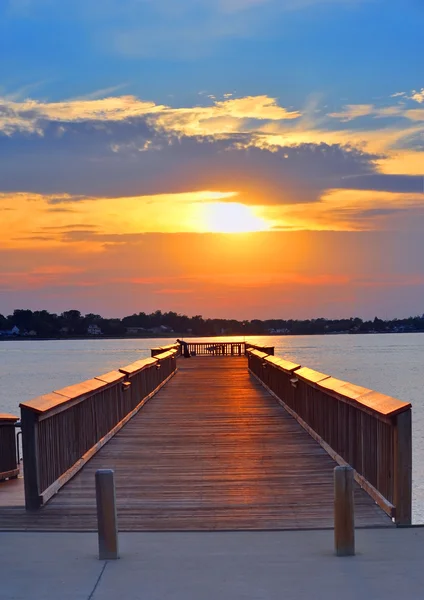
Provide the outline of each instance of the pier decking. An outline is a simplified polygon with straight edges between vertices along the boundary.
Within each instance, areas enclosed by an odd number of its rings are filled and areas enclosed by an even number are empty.
[[[333,527],[333,469],[337,465],[325,451],[248,371],[246,357],[196,357],[187,360],[179,359],[177,372],[108,443],[101,448],[69,482],[38,511],[28,511],[15,498],[13,506],[0,506],[0,530],[52,530],[87,531],[96,529],[94,474],[99,467],[115,469],[119,529],[123,531],[156,531],[313,529]],[[355,519],[357,527],[392,527],[392,521],[364,490],[355,486]]]

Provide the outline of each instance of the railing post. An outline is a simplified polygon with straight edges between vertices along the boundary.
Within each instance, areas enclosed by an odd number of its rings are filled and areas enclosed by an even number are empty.
[[[394,437],[394,503],[396,510],[396,515],[395,520],[397,525],[410,525],[412,517],[412,436],[411,409],[398,414],[395,418]]]
[[[118,553],[118,535],[117,520],[116,501],[114,477],[114,471],[110,469],[102,469],[95,472],[98,530],[99,560],[109,560],[119,558]]]
[[[27,510],[36,510],[41,506],[41,502],[39,485],[38,462],[38,419],[36,414],[32,411],[25,408],[21,407],[21,420],[22,442],[23,453],[24,473],[25,506]]]
[[[355,554],[354,508],[354,493],[353,491],[354,473],[352,468],[347,466],[339,466],[334,469],[334,535],[335,551],[337,556],[351,556]]]

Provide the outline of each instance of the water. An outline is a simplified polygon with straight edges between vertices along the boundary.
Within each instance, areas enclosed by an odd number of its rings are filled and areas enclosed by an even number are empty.
[[[275,346],[275,354],[320,371],[413,403],[413,520],[417,523],[424,523],[424,399],[423,394],[424,334],[385,334],[378,335],[290,336],[259,336],[244,338],[252,343]],[[30,341],[0,341],[0,412],[10,412],[18,415],[20,402],[126,365],[138,359],[150,356],[150,348],[175,342],[175,338],[165,339],[154,339]],[[243,341],[241,337],[230,337],[227,341]],[[212,338],[196,338],[196,341],[208,341]]]

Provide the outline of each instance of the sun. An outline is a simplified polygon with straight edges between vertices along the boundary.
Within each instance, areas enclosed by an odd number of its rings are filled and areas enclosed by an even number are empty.
[[[269,230],[270,225],[264,219],[256,215],[252,208],[240,203],[231,203],[218,202],[214,203],[207,203],[202,207],[204,226],[206,231],[214,233],[244,233]]]

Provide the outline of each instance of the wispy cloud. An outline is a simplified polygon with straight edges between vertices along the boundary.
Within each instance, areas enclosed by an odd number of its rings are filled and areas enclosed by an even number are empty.
[[[81,96],[76,97],[71,99],[71,101],[92,100],[103,99],[109,97],[116,92],[128,86],[127,82],[106,88],[100,89]]]
[[[0,130],[9,135],[17,130],[42,133],[45,122],[69,123],[89,121],[106,124],[109,122],[128,121],[133,118],[149,116],[151,121],[156,119],[160,124],[172,130],[188,133],[214,133],[214,128],[223,133],[222,124],[225,119],[245,120],[249,119],[264,120],[290,120],[299,118],[302,114],[294,110],[290,111],[279,105],[276,99],[263,95],[238,98],[229,98],[222,101],[216,100],[209,106],[203,106],[175,109],[168,106],[141,100],[133,95],[121,96],[111,96],[98,98],[102,94],[98,91],[83,98],[56,102],[43,102],[29,99],[21,102],[14,101],[7,98],[0,98]],[[111,90],[103,90],[103,96]],[[221,125],[215,126],[218,119]]]
[[[420,89],[422,90],[417,91],[413,91],[412,95],[409,98],[419,103],[424,103],[424,88]]]
[[[419,120],[413,118],[414,110],[408,110],[403,103],[401,104],[389,106],[383,106],[379,107],[372,104],[354,104],[350,105],[346,105],[340,112],[329,113],[329,117],[338,119],[342,122],[348,122],[358,118],[371,116],[375,118],[392,117],[402,117],[413,120]]]

